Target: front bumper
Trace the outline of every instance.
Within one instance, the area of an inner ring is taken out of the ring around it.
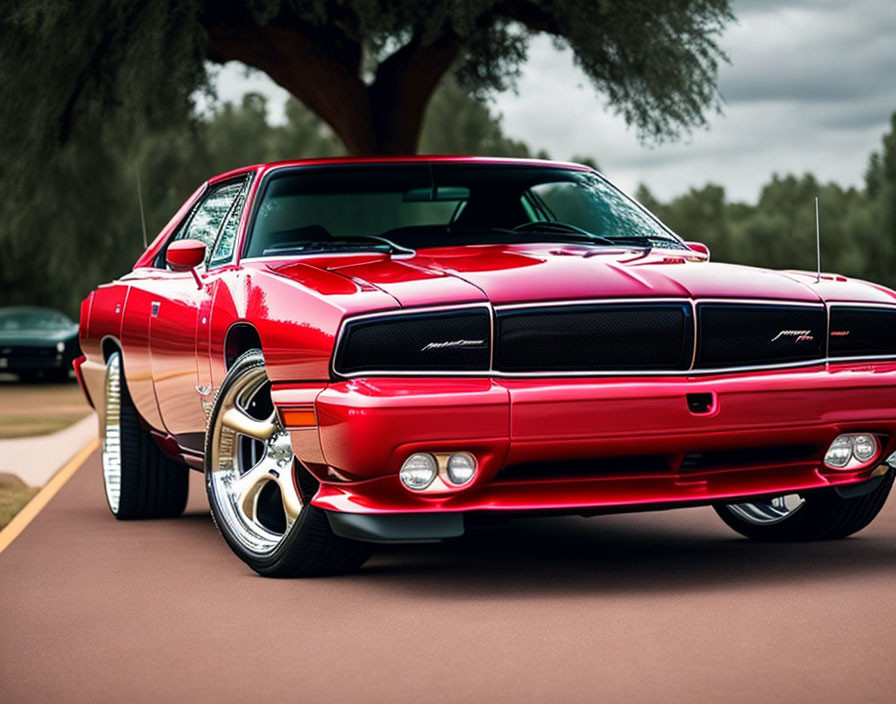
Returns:
[[[322,483],[312,503],[326,510],[359,514],[486,511],[534,511],[578,512],[705,503],[863,482],[873,476],[896,445],[896,362],[820,366],[805,369],[707,377],[531,379],[491,378],[366,378],[330,384],[324,388],[282,384],[273,387],[274,402],[282,409],[314,405],[318,429],[292,431],[298,456]],[[417,494],[402,487],[397,473],[406,456],[417,451],[444,452],[473,451],[479,462],[479,473],[470,485],[441,494]],[[824,469],[820,459],[837,434],[850,431],[875,432],[883,443],[878,461],[860,471],[840,472]],[[712,400],[697,413],[689,402],[695,393]]]

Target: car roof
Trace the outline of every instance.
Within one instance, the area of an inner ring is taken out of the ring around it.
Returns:
[[[577,163],[535,159],[446,155],[408,155],[410,156],[378,157],[358,157],[354,156],[299,159],[256,164],[235,169],[215,176],[208,180],[210,184],[226,180],[250,171],[266,172],[272,170],[291,167],[322,165],[385,164],[446,163],[508,165],[522,165],[583,170],[591,170],[590,167]]]

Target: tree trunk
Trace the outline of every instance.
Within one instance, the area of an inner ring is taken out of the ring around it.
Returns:
[[[462,42],[454,33],[445,34],[425,45],[416,37],[379,64],[373,84],[367,85],[360,79],[361,47],[294,26],[239,26],[209,26],[209,59],[221,63],[236,60],[262,71],[316,114],[330,126],[352,155],[389,155],[416,153],[426,107],[437,85],[458,54]]]

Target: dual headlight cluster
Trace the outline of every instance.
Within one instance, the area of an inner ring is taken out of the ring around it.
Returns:
[[[398,475],[403,485],[413,491],[417,492],[450,490],[464,486],[472,480],[476,472],[478,464],[474,454],[462,451],[453,453],[440,453],[418,452],[411,455],[404,461]]]
[[[366,316],[352,319],[345,324],[335,354],[333,368],[337,376],[351,376],[365,373],[412,372],[422,371],[465,372],[488,371],[490,363],[491,320],[489,310],[483,307],[412,314]]]
[[[825,455],[824,464],[833,469],[844,470],[862,467],[876,457],[880,450],[880,443],[874,435],[869,433],[849,433],[839,435],[830,446]]]

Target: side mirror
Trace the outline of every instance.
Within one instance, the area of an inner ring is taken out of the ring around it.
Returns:
[[[206,245],[201,241],[194,239],[185,239],[183,240],[177,240],[169,244],[166,254],[166,261],[173,271],[183,272],[192,270],[204,262],[206,254]]]
[[[698,242],[689,242],[684,243],[689,250],[705,255],[707,260],[710,258],[710,250],[708,246],[702,243]]]

